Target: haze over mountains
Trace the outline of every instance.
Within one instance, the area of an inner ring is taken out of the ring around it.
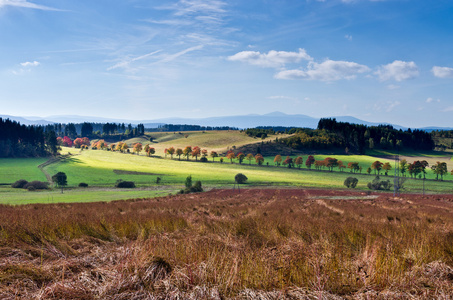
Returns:
[[[319,118],[310,117],[306,115],[298,114],[291,115],[280,112],[274,112],[263,115],[254,114],[235,116],[229,116],[202,118],[169,118],[146,120],[132,120],[111,118],[82,116],[74,115],[63,115],[49,116],[44,118],[38,117],[25,117],[4,115],[0,115],[1,118],[14,120],[26,125],[45,125],[55,123],[80,123],[84,122],[101,123],[112,122],[116,123],[137,124],[141,123],[145,125],[145,128],[156,128],[160,125],[169,124],[181,124],[192,125],[209,126],[213,127],[218,126],[225,126],[241,128],[252,128],[260,126],[272,126],[295,127],[316,128],[318,124]],[[376,126],[381,124],[390,125],[397,129],[407,129],[406,127],[395,124],[369,122],[351,116],[333,116],[338,122],[345,122],[370,126]],[[428,131],[437,130],[452,130],[453,128],[433,127],[418,128]]]

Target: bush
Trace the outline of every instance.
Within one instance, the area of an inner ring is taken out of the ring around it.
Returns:
[[[207,162],[208,161],[206,157],[201,157],[200,160],[200,162]]]
[[[186,188],[190,188],[192,185],[192,179],[191,175],[190,175],[186,178],[185,183]]]
[[[367,184],[367,186],[369,189],[376,190],[390,190],[392,186],[392,185],[389,180],[383,180],[381,181],[379,176],[376,176],[374,180],[373,178],[373,181]]]
[[[81,187],[88,187],[88,184],[83,182],[81,182],[81,184],[80,182],[78,186]]]
[[[120,188],[135,188],[135,183],[131,181],[124,181],[120,179],[116,182],[115,187]]]
[[[353,177],[349,177],[345,179],[344,184],[347,188],[355,188],[357,186],[358,180],[358,179]]]
[[[33,182],[29,182],[22,187],[25,189],[31,190],[30,189],[30,187],[33,187],[35,189],[48,189],[48,184],[47,182],[35,181],[31,181]]]
[[[19,180],[15,182],[10,186],[13,188],[24,188],[24,186],[29,182],[26,180],[20,179],[22,180]]]
[[[235,175],[235,182],[238,184],[245,184],[248,179],[244,174],[240,173],[239,173]]]
[[[33,186],[28,186],[27,190],[30,191],[34,191],[37,189]]]
[[[203,192],[203,190],[202,186],[201,181],[196,181],[194,185],[189,187],[184,188],[186,189],[181,189],[179,193],[181,194],[185,194],[194,193]]]

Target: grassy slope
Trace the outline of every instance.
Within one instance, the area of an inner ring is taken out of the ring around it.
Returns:
[[[0,183],[12,183],[20,179],[24,179],[28,181],[38,180],[42,181],[46,181],[45,175],[38,169],[38,165],[40,165],[48,160],[45,158],[0,158]]]
[[[62,154],[70,153],[75,154],[68,159],[46,167],[47,172],[52,175],[60,171],[67,174],[69,187],[76,188],[80,182],[86,182],[91,187],[104,187],[85,190],[72,190],[62,195],[57,191],[30,193],[5,187],[0,189],[0,195],[4,203],[16,203],[45,202],[51,199],[58,201],[77,201],[112,200],[133,197],[148,197],[154,195],[154,191],[131,190],[125,191],[112,190],[114,183],[119,179],[134,181],[139,187],[158,188],[156,178],[161,177],[163,185],[167,186],[164,193],[173,192],[183,187],[184,179],[191,174],[194,181],[201,180],[204,186],[223,187],[232,185],[236,173],[244,173],[249,179],[249,185],[287,185],[334,188],[343,188],[343,183],[346,177],[353,176],[359,179],[358,189],[366,189],[366,184],[373,179],[375,175],[367,175],[365,171],[375,160],[390,162],[393,168],[394,162],[381,157],[352,155],[315,155],[315,159],[322,160],[327,156],[331,156],[343,161],[345,165],[352,161],[359,162],[363,169],[362,174],[351,174],[347,168],[344,172],[320,172],[304,169],[289,169],[283,166],[274,167],[274,157],[265,157],[264,166],[258,167],[253,160],[251,166],[246,159],[241,166],[236,162],[232,164],[227,160],[222,164],[218,163],[203,163],[191,161],[180,161],[146,156],[96,150],[81,151],[73,148],[63,148]],[[197,145],[210,151],[214,149],[221,151],[234,144],[238,146],[244,143],[261,141],[236,131],[220,131],[216,132],[189,132],[186,139],[183,134],[163,133],[152,134],[157,142],[153,144],[158,149],[174,146],[183,148],[187,145]],[[36,180],[45,180],[45,175],[36,167],[47,159],[2,159],[0,163],[0,182],[9,183],[19,179]],[[427,190],[433,192],[451,192],[451,182],[440,182],[426,181]],[[419,192],[423,188],[420,180],[408,180],[406,186],[410,192]],[[141,142],[146,143],[147,138],[128,140],[128,143]],[[384,156],[390,154],[377,151],[372,154]],[[437,153],[429,153],[425,156],[436,158]],[[435,178],[429,168],[427,178]],[[148,174],[131,174],[127,171],[147,173]],[[299,154],[306,160],[308,154]],[[392,177],[382,177],[391,181]],[[113,170],[122,170],[120,174]],[[412,153],[420,156],[422,153]],[[394,175],[392,170],[388,175]],[[293,159],[299,155],[292,155]]]
[[[151,146],[155,148],[158,155],[162,155],[165,148],[171,147],[180,148],[182,149],[187,146],[199,146],[200,148],[221,152],[226,151],[234,146],[238,147],[249,144],[256,143],[260,143],[263,141],[275,140],[275,136],[271,136],[263,140],[250,137],[245,134],[238,131],[207,131],[205,132],[187,132],[175,133],[171,132],[161,133],[146,133],[146,138],[136,138],[125,141],[130,145],[139,142],[144,145],[149,143]],[[149,137],[153,136],[155,139],[153,143],[149,142]],[[287,136],[288,135],[279,135],[279,138]],[[184,135],[188,135],[187,139]]]

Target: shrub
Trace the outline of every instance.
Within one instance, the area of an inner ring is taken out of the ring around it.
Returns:
[[[22,188],[29,182],[27,181],[22,179],[20,180],[19,180],[15,182],[10,186],[13,188]]]
[[[88,184],[83,182],[81,182],[81,184],[80,182],[78,186],[81,187],[88,187]]]
[[[245,184],[248,179],[244,174],[240,173],[239,173],[235,175],[235,182],[238,184]]]
[[[191,175],[190,175],[186,178],[185,183],[186,188],[190,188],[192,185],[192,179]]]
[[[355,188],[357,186],[358,180],[358,179],[353,177],[349,177],[345,179],[344,184],[347,188]]]
[[[34,191],[37,189],[33,186],[28,186],[27,190],[30,191]]]
[[[156,184],[159,184],[161,182],[162,178],[161,177],[157,177],[156,180]]]
[[[115,187],[120,188],[135,188],[135,183],[132,181],[124,181],[120,179],[119,181],[118,179],[115,185]]]
[[[206,157],[201,157],[200,160],[200,162],[207,162],[208,161]]]
[[[184,188],[186,189],[181,189],[179,193],[181,194],[185,194],[194,193],[203,192],[202,184],[201,181],[196,181],[194,185],[189,187]]]
[[[28,188],[33,187],[35,189],[48,189],[48,184],[47,182],[35,181],[31,181],[33,182],[29,182],[22,187],[25,189],[31,190]]]
[[[373,181],[367,184],[367,186],[369,189],[376,190],[390,190],[392,186],[392,185],[389,180],[380,180],[380,176],[376,176],[374,180],[373,178]]]

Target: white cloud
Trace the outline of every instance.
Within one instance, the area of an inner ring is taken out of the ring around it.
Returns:
[[[281,68],[282,67],[289,63],[297,63],[303,60],[313,60],[307,53],[304,49],[299,49],[299,52],[295,52],[279,51],[272,50],[267,53],[261,53],[257,51],[243,51],[236,54],[228,57],[228,60],[233,61],[239,61],[248,63],[253,65],[257,65],[263,67]]]
[[[380,66],[378,70],[375,73],[381,81],[391,80],[392,79],[397,81],[401,81],[415,78],[419,75],[419,71],[417,66],[413,61],[409,62],[399,61],[401,60],[396,60],[389,64]]]
[[[435,77],[442,78],[453,78],[453,68],[445,67],[434,66],[431,70]]]
[[[20,63],[21,66],[26,67],[35,67],[40,65],[40,63],[36,61],[32,61],[34,62],[28,62]]]
[[[310,80],[333,81],[344,79],[348,79],[348,80],[356,78],[357,74],[364,73],[370,71],[369,67],[353,62],[327,60],[321,63],[310,62],[307,70],[285,70],[278,73],[273,77],[280,79],[305,79]]]
[[[0,8],[4,7],[5,6],[11,6],[27,8],[42,10],[55,11],[62,11],[62,10],[54,8],[36,4],[30,2],[26,0],[0,0]]]
[[[345,35],[345,37],[348,41],[352,41],[352,36],[350,35]]]
[[[426,103],[430,103],[435,102],[439,103],[440,101],[440,99],[438,99],[436,100],[431,97],[430,97],[426,99]]]

